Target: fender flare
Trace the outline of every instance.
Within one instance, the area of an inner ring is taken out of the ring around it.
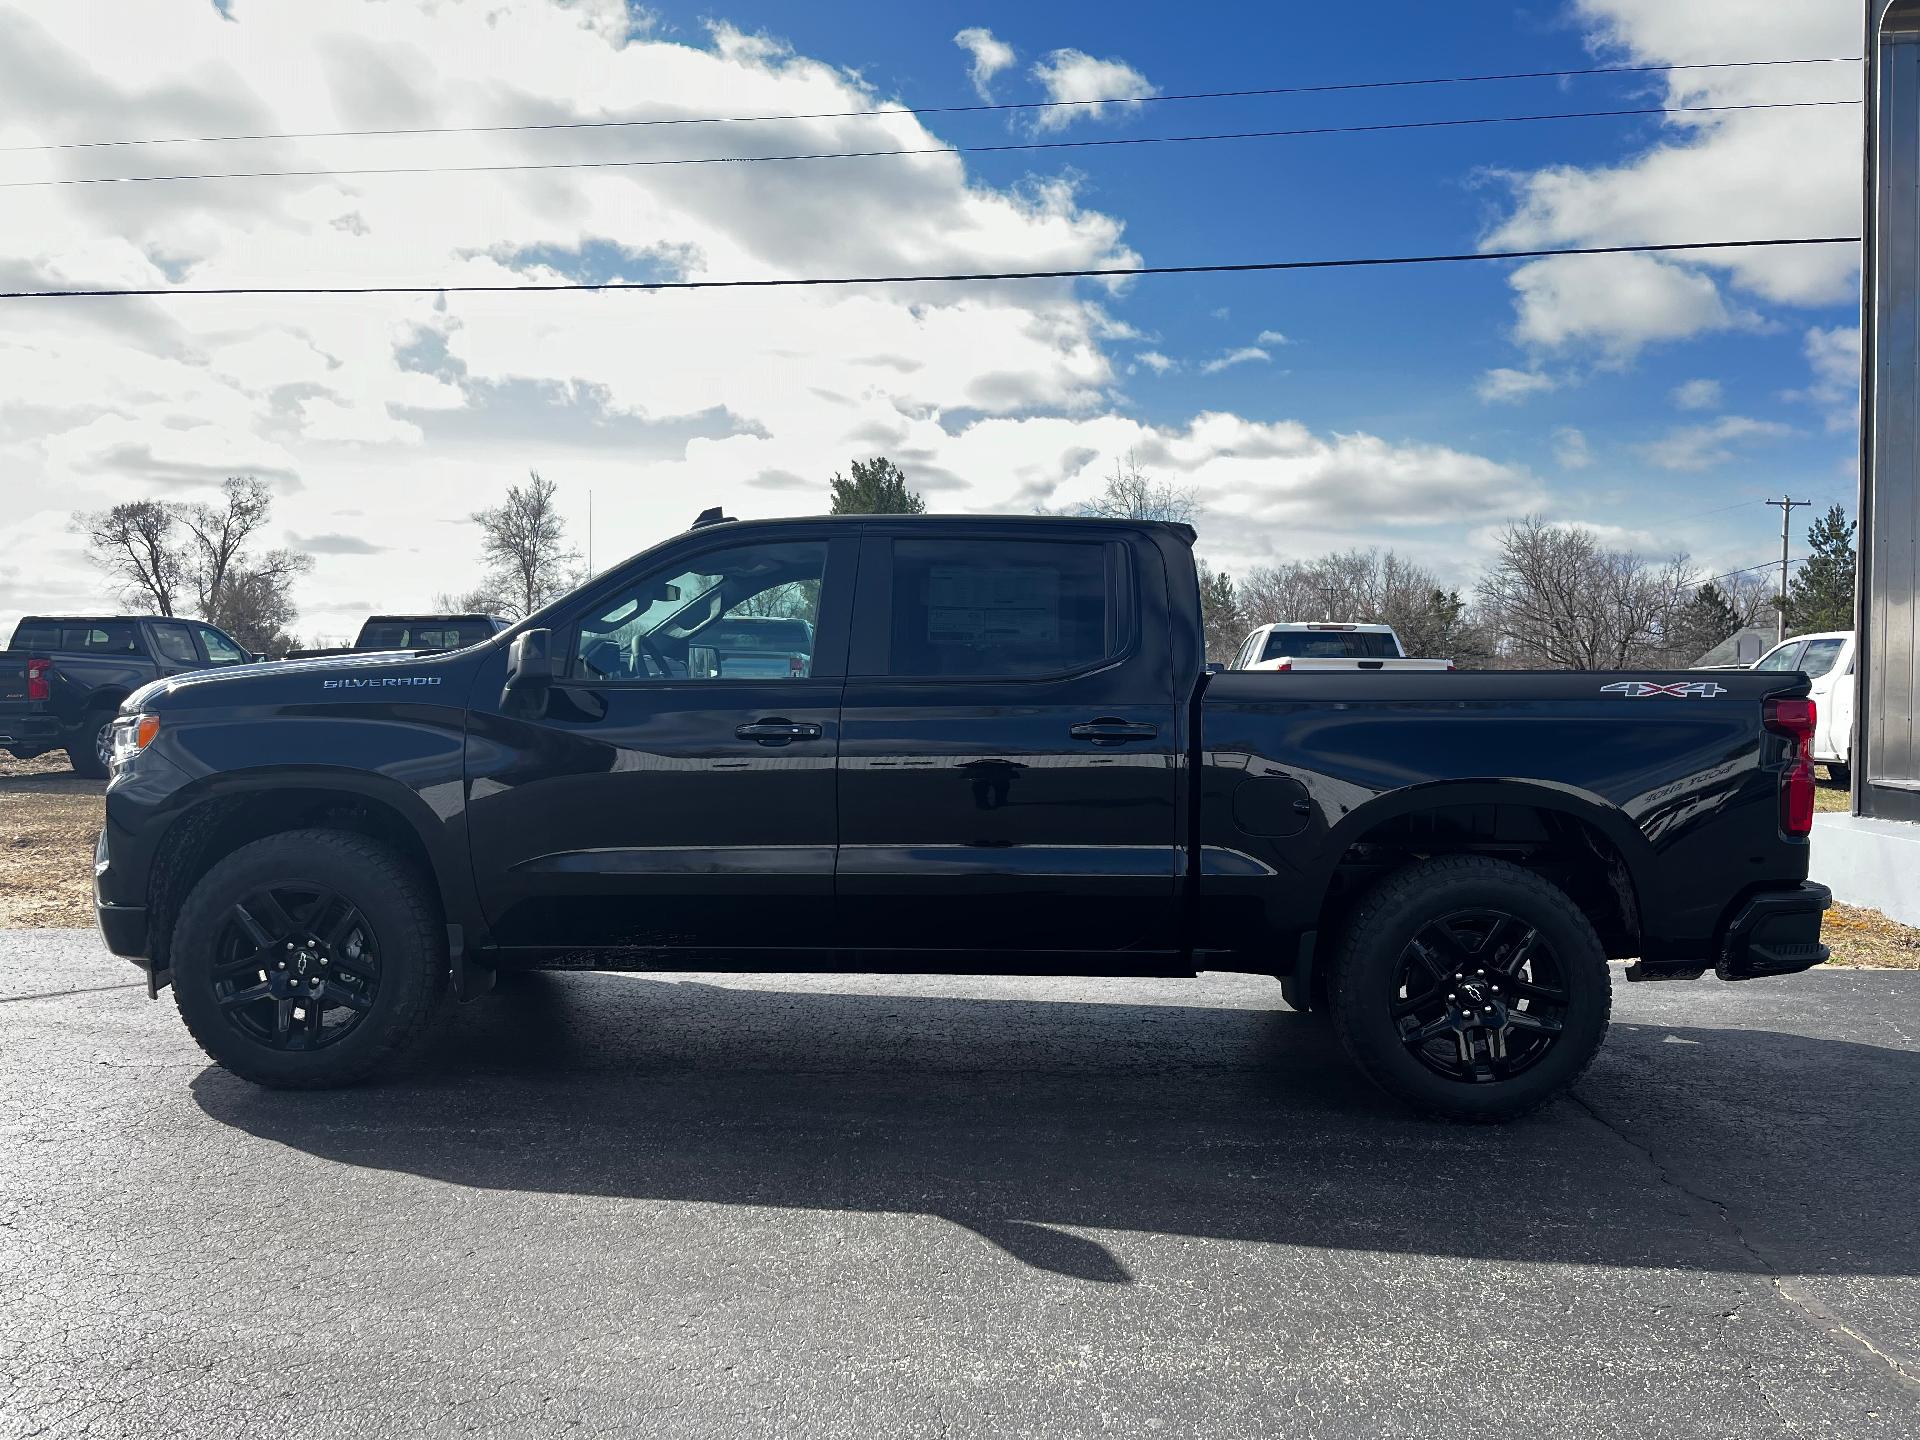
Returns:
[[[353,795],[395,813],[412,834],[431,869],[429,877],[439,895],[456,966],[486,929],[467,851],[464,803],[444,818],[421,795],[393,777],[334,765],[275,765],[211,773],[189,783],[175,794],[160,842],[162,847],[210,803],[243,800],[270,793],[329,791]]]
[[[1520,806],[1565,815],[1591,826],[1614,848],[1626,869],[1636,913],[1642,918],[1655,864],[1652,848],[1645,836],[1618,807],[1582,788],[1549,781],[1501,779],[1436,781],[1393,790],[1355,808],[1326,831],[1321,870],[1314,878],[1324,892],[1345,852],[1364,834],[1390,819],[1441,808],[1484,805]]]

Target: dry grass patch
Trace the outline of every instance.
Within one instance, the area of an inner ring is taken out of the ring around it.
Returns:
[[[1835,903],[1825,916],[1821,937],[1834,951],[1829,965],[1876,968],[1920,969],[1920,928],[1904,925],[1874,910]]]
[[[101,819],[105,780],[89,780],[74,776],[62,751],[24,762],[0,751],[0,928],[55,927],[89,927],[93,925],[91,862]]]

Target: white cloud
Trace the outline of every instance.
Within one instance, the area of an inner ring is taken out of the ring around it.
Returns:
[[[1284,333],[1269,329],[1260,332],[1256,337],[1255,343],[1264,346],[1283,346],[1292,343]]]
[[[1476,394],[1484,403],[1517,403],[1537,394],[1549,392],[1558,388],[1560,382],[1552,376],[1538,371],[1500,367],[1487,370],[1476,384]]]
[[[1265,363],[1271,360],[1270,352],[1257,346],[1244,346],[1226,352],[1202,365],[1200,373],[1208,375],[1216,374],[1234,366],[1250,363]]]
[[[1134,361],[1158,374],[1164,374],[1177,367],[1178,362],[1160,352],[1149,350],[1137,353]]]
[[[1794,433],[1789,425],[1738,416],[1725,416],[1706,424],[1677,428],[1658,440],[1636,448],[1651,463],[1668,470],[1691,472],[1706,470],[1734,459],[1733,446],[1740,443],[1787,436]]]
[[[1648,343],[1683,339],[1704,332],[1756,325],[1752,315],[1728,309],[1711,277],[1646,255],[1615,255],[1547,258],[1521,265],[1509,279],[1517,294],[1515,337],[1530,346],[1551,351],[1581,344],[1600,346],[1607,365],[1624,366]]]
[[[1858,326],[1839,326],[1830,328],[1812,327],[1805,333],[1804,350],[1814,378],[1807,390],[1793,393],[1793,398],[1805,399],[1825,410],[1828,430],[1844,430],[1857,426],[1860,412],[1861,333]]]
[[[1485,239],[1490,249],[1856,234],[1860,220],[1860,110],[1854,105],[1827,108],[1670,116],[1657,143],[1619,164],[1585,167],[1564,164],[1506,177],[1514,189],[1515,209]],[[1745,55],[1844,56],[1860,43],[1858,10],[1824,0],[1779,0],[1757,8],[1732,0],[1576,0],[1593,42],[1605,59],[1644,64],[1683,64],[1725,60],[1726,36],[1739,35]],[[1764,301],[1805,306],[1843,303],[1855,293],[1856,247],[1836,245],[1699,252],[1662,263],[1715,293],[1713,304],[1700,299],[1649,337],[1642,312],[1628,311],[1611,324],[1605,311],[1583,306],[1579,322],[1558,322],[1548,313],[1564,300],[1579,303],[1566,290],[1532,297],[1536,325],[1601,345],[1616,359],[1630,355],[1648,338],[1669,339],[1720,327],[1716,275]],[[1860,96],[1860,66],[1841,64],[1799,67],[1677,71],[1667,77],[1664,100],[1671,105],[1733,105],[1781,100],[1851,100]]]
[[[1108,105],[1159,93],[1143,74],[1122,60],[1097,58],[1075,49],[1058,49],[1033,66],[1031,74],[1042,84],[1049,100],[1060,107],[1036,112],[1035,129],[1057,131],[1084,117],[1100,118],[1108,114]],[[1127,110],[1138,109],[1137,104],[1126,104]]]
[[[1557,465],[1566,470],[1578,470],[1588,468],[1594,461],[1589,443],[1583,431],[1576,427],[1562,426],[1552,432],[1553,457]]]
[[[1671,391],[1671,399],[1676,407],[1685,410],[1705,410],[1717,408],[1722,403],[1723,387],[1719,381],[1709,378],[1695,378],[1682,383]]]
[[[330,558],[299,590],[302,634],[351,634],[371,604],[402,611],[472,582],[472,529],[452,524],[535,466],[555,481],[578,544],[591,488],[602,565],[677,532],[707,503],[747,517],[819,508],[826,478],[854,457],[885,453],[944,508],[1022,510],[1090,495],[1124,452],[1199,489],[1227,558],[1270,557],[1276,547],[1363,543],[1375,526],[1448,527],[1503,518],[1538,503],[1539,485],[1525,470],[1465,451],[1209,414],[1156,427],[1112,412],[1117,362],[1160,369],[1108,291],[1048,283],[758,292],[750,306],[708,294],[512,294],[345,298],[225,297],[14,308],[0,337],[0,454],[10,533],[33,538],[30,576],[0,555],[0,632],[26,606],[105,603],[66,516],[127,498],[202,496],[227,473],[256,473],[276,487],[275,530],[324,539]],[[1002,188],[977,179],[957,156],[862,165],[585,171],[10,190],[0,270],[20,286],[124,280],[226,285],[485,282],[614,271],[761,278],[853,271],[1060,269],[1134,263],[1120,224],[1059,181]],[[631,31],[620,0],[494,0],[484,9],[408,0],[288,7],[237,0],[233,25],[198,2],[29,6],[0,6],[0,147],[104,136],[348,129],[401,122],[492,125],[656,111],[793,113],[875,108],[880,97],[850,72],[722,25],[699,44]],[[882,114],[755,127],[754,149],[911,148],[940,142],[913,114]],[[550,153],[535,136],[438,137],[433,156],[448,165]],[[0,179],[101,173],[98,153],[0,155]],[[323,168],[339,149],[282,141],[248,153],[270,168]],[[636,136],[580,132],[581,157],[632,155]],[[180,169],[230,164],[224,150],[182,147]]]
[[[991,103],[994,99],[990,84],[996,76],[1016,63],[1017,56],[1013,47],[997,38],[985,27],[974,26],[960,30],[953,38],[955,44],[968,51],[972,58],[969,74],[973,87],[982,100]]]

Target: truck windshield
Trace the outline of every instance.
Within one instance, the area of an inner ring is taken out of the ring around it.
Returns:
[[[1288,657],[1315,658],[1400,658],[1391,635],[1378,632],[1365,632],[1276,630],[1269,634],[1261,656],[1262,661]]]

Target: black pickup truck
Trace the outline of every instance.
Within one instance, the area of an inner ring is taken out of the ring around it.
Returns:
[[[364,622],[352,646],[289,650],[285,659],[303,659],[372,652],[453,650],[480,642],[508,628],[511,623],[501,617],[472,613],[420,615],[373,615]]]
[[[1609,1021],[1610,957],[1638,957],[1628,979],[1773,976],[1820,964],[1825,888],[1806,882],[1813,785],[1806,678],[1778,673],[1205,673],[1192,530],[1180,525],[1070,518],[842,517],[735,523],[710,512],[691,530],[623,564],[486,644],[447,655],[299,662],[156,682],[123,707],[96,866],[98,917],[112,950],[143,962],[152,994],[170,980],[185,1024],[218,1063],[265,1086],[318,1087],[363,1077],[415,1037],[448,982],[463,999],[483,993],[501,970],[542,967],[1181,976],[1208,969],[1271,974],[1294,1009],[1327,1010],[1358,1067],[1387,1090],[1431,1114],[1495,1120],[1527,1111],[1572,1084],[1592,1059]],[[805,621],[772,641],[779,664],[739,643],[744,619]]]
[[[98,779],[108,774],[110,731],[120,703],[128,694],[155,679],[196,670],[242,664],[256,658],[215,627],[196,620],[138,616],[26,617],[16,626],[9,648],[0,652],[0,747],[23,759],[64,747],[77,774]]]

